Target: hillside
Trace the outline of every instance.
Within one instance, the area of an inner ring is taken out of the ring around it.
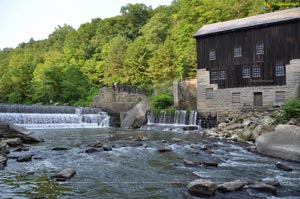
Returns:
[[[129,4],[121,7],[121,15],[105,19],[97,18],[88,23],[84,23],[76,30],[68,25],[59,26],[51,33],[47,39],[36,41],[32,40],[19,44],[16,49],[8,48],[0,50],[0,103],[22,103],[26,104],[37,103],[47,104],[56,102],[61,103],[67,103],[71,105],[89,105],[101,86],[110,85],[114,82],[129,84],[150,91],[156,88],[170,85],[172,81],[196,76],[196,57],[195,42],[192,36],[202,25],[222,21],[248,16],[271,11],[273,9],[264,9],[265,1],[260,0],[174,0],[170,6],[163,6],[153,9],[142,4]],[[277,9],[285,9],[277,7],[273,7]]]

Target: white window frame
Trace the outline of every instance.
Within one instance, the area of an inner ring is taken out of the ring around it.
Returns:
[[[226,78],[226,70],[225,69],[221,69],[219,72],[219,79],[221,80],[225,80]]]
[[[259,43],[261,44],[256,44],[256,55],[263,55],[264,53],[264,43]]]
[[[210,77],[212,81],[214,81],[218,80],[219,76],[219,74],[217,70],[211,70],[210,73]]]
[[[255,78],[260,78],[262,76],[261,71],[261,67],[258,65],[254,65],[252,68],[252,77]]]
[[[285,68],[283,63],[277,63],[275,67],[275,76],[278,76],[276,77],[281,76],[285,76]]]
[[[242,47],[240,46],[236,47],[234,47],[234,56],[235,58],[242,57]]]
[[[249,67],[243,67],[242,72],[243,74],[242,75],[244,79],[249,78],[251,78],[251,68]]]
[[[215,49],[211,49],[209,52],[209,60],[211,61],[216,60],[216,53]]]

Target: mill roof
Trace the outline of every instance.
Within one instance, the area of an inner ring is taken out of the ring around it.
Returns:
[[[245,29],[260,26],[267,25],[271,24],[280,23],[293,20],[300,19],[300,6],[299,8],[295,8],[264,14],[238,19],[222,22],[205,25],[200,28],[193,36],[196,37],[200,37],[212,34],[217,34],[225,32],[237,30],[241,29]]]

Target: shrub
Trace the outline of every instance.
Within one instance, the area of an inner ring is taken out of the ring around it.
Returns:
[[[155,109],[164,109],[173,104],[173,100],[171,96],[169,94],[165,93],[160,93],[156,95],[153,98],[153,105]]]
[[[284,115],[287,120],[291,119],[292,118],[297,118],[295,119],[300,120],[300,100],[298,99],[291,99],[293,100],[289,100],[285,105],[284,104],[282,108],[284,111]]]

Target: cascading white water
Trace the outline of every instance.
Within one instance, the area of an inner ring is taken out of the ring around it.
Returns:
[[[148,125],[152,124],[171,125],[191,125],[196,126],[197,124],[197,111],[191,110],[187,116],[188,111],[182,110],[177,110],[174,112],[162,110],[160,113],[160,115],[158,119],[153,112],[148,112],[147,117],[148,121]]]
[[[83,108],[79,108],[69,107],[65,108],[59,107],[52,107],[48,106],[43,109],[42,106],[34,107],[36,106],[17,105],[14,108],[13,105],[2,105],[2,110],[10,110],[14,112],[0,112],[0,121],[15,124],[26,128],[33,129],[61,128],[102,128],[109,127],[109,117],[106,112],[98,111],[101,109]],[[31,113],[35,110],[43,113]],[[65,109],[67,113],[62,113]],[[73,110],[73,113],[70,113],[70,110]],[[19,111],[27,111],[24,113]],[[59,113],[52,113],[57,111]],[[84,114],[85,111],[88,114]],[[51,113],[46,113],[50,111]]]

